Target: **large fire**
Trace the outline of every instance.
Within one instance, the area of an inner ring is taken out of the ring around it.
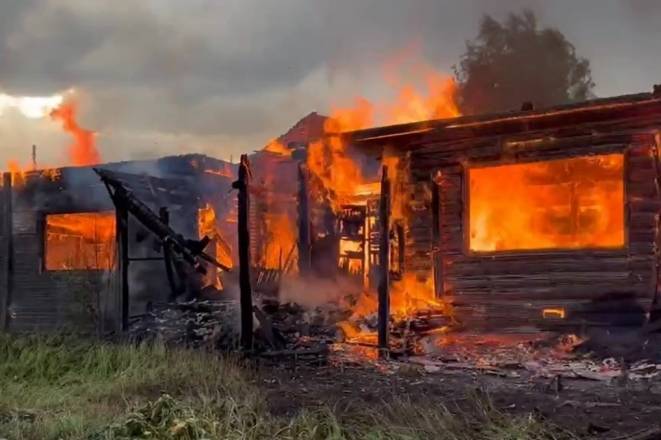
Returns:
[[[336,107],[331,109],[331,115],[324,127],[326,138],[309,145],[307,164],[312,174],[318,178],[327,194],[325,196],[336,211],[352,199],[358,185],[367,183],[360,164],[352,154],[340,135],[341,133],[368,128],[378,124],[386,125],[460,116],[456,100],[457,86],[450,75],[439,72],[424,62],[410,63],[408,59],[402,59],[386,67],[384,75],[392,90],[392,99],[381,101],[371,101],[363,97],[355,98],[353,105],[346,107]]]
[[[206,205],[198,210],[198,231],[200,240],[207,236],[211,240],[210,244],[205,251],[212,256],[220,263],[229,268],[233,268],[232,249],[220,232],[218,223],[219,219],[213,206],[207,203]]]
[[[408,316],[411,316],[416,310],[427,309],[433,309],[443,311],[448,311],[448,306],[442,302],[434,298],[433,289],[432,278],[428,278],[424,281],[419,281],[413,273],[406,273],[400,281],[394,283],[390,293],[390,314],[396,319],[404,319]],[[377,298],[375,292],[365,292],[358,300],[356,304],[352,309],[354,318],[367,316],[375,312],[377,307]]]
[[[525,250],[556,248],[560,249],[619,247],[624,245],[624,219],[623,154],[602,155],[533,163],[469,169],[469,188],[470,250],[477,251]]]
[[[45,225],[45,266],[46,270],[60,271],[65,270],[111,270],[114,261],[115,239],[115,215],[111,212],[97,212],[95,213],[79,213],[47,215]]]
[[[69,91],[67,95],[55,95],[48,97],[17,97],[4,94],[0,94],[0,115],[5,108],[15,108],[27,118],[40,119],[49,116],[53,121],[60,122],[64,131],[72,137],[73,141],[68,150],[66,157],[66,165],[85,166],[98,164],[101,160],[101,156],[95,145],[95,133],[80,126],[77,120],[77,105],[74,97]],[[36,157],[33,157],[32,163],[28,165],[22,165],[19,160],[13,159],[8,161],[7,168],[12,175],[13,185],[21,185],[25,182],[26,173],[30,171],[36,171]],[[58,177],[59,173],[50,167],[45,167],[41,165],[42,170],[41,174],[52,179]]]
[[[292,156],[292,150],[284,145],[276,139],[269,142],[263,150],[264,151],[288,157]]]
[[[290,262],[297,260],[297,238],[296,233],[297,229],[295,220],[285,213],[268,213],[265,220],[267,234],[266,238],[265,252],[263,264],[265,268],[274,269],[284,269],[286,264],[295,269]]]
[[[406,63],[410,60],[400,60],[386,68],[386,80],[393,88],[392,100],[377,102],[361,97],[355,99],[352,106],[334,108],[325,126],[326,138],[309,146],[307,164],[312,174],[321,184],[322,197],[328,202],[336,213],[340,213],[346,204],[365,203],[365,199],[379,197],[379,176],[366,176],[363,172],[363,165],[344,142],[341,133],[367,128],[379,124],[395,124],[460,116],[455,99],[457,88],[451,76],[438,72],[425,63]],[[419,310],[432,309],[448,312],[446,305],[435,299],[431,273],[419,278],[415,273],[405,273],[402,279],[393,282],[390,295],[391,316],[397,319],[405,319]],[[391,206],[391,219],[407,226],[406,204],[407,200],[403,181],[406,173],[399,173],[400,160],[385,148],[381,164],[387,166],[392,189]],[[361,264],[360,254],[368,245],[359,246],[354,241],[340,241],[340,255],[357,255],[356,260],[341,262],[349,273],[370,270],[367,253]],[[352,306],[354,320],[374,314],[377,308],[376,293],[368,289],[358,298],[358,302]],[[371,334],[346,324],[345,333],[351,339],[363,342],[370,342]]]
[[[101,158],[95,144],[95,133],[80,126],[77,121],[77,108],[76,103],[70,100],[63,103],[52,111],[50,115],[53,120],[61,122],[63,129],[73,138],[73,142],[69,148],[69,159],[71,164],[77,166],[85,166],[98,164]]]

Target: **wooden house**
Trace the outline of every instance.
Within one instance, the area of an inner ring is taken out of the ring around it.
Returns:
[[[659,300],[659,255],[661,112],[661,91],[657,85],[655,92],[603,99],[537,110],[528,105],[523,111],[498,114],[469,116],[368,129],[347,134],[345,140],[357,149],[375,157],[391,155],[399,159],[399,184],[405,203],[405,249],[402,269],[424,282],[432,282],[435,295],[453,304],[457,319],[467,324],[500,328],[551,323],[638,324]]]

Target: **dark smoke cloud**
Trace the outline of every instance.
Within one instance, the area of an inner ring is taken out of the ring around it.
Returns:
[[[545,24],[561,29],[576,46],[579,54],[592,59],[597,94],[608,95],[649,89],[659,78],[660,3],[655,0],[526,0],[293,0],[170,0],[95,2],[84,0],[3,0],[0,4],[0,90],[14,94],[48,94],[74,86],[80,90],[84,124],[100,131],[100,144],[107,159],[126,159],[195,149],[222,157],[259,147],[291,126],[296,119],[311,111],[327,111],[329,103],[347,101],[354,93],[378,93],[379,66],[397,50],[415,44],[427,60],[449,72],[464,49],[465,40],[474,38],[481,17],[486,13],[502,18],[509,12],[531,7]],[[0,134],[11,138],[10,130],[0,118]],[[25,132],[15,142],[27,142]]]

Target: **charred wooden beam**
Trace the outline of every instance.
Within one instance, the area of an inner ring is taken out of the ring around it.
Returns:
[[[163,242],[163,258],[167,279],[171,290],[170,299],[173,302],[182,292],[182,287],[176,284],[175,273],[173,265],[174,264],[173,260],[172,251],[167,243]],[[167,207],[161,207],[159,211],[159,217],[165,225],[169,225],[170,221],[170,216]]]
[[[382,172],[381,189],[379,211],[379,232],[380,236],[379,247],[379,272],[378,295],[378,342],[379,352],[381,356],[387,356],[389,349],[389,311],[390,269],[389,265],[390,233],[390,182],[388,178],[388,167],[383,165]]]
[[[206,272],[205,267],[201,264],[200,259],[210,263],[226,271],[230,271],[232,269],[220,263],[214,258],[204,252],[210,240],[207,236],[201,240],[187,240],[162,221],[159,216],[133,194],[118,180],[114,178],[114,173],[100,169],[94,169],[107,187],[112,200],[115,206],[121,206],[129,212],[146,228],[158,238],[197,270],[202,273]]]
[[[251,173],[247,155],[243,154],[241,157],[238,175],[238,180],[233,183],[233,188],[238,189],[238,232],[240,299],[241,319],[241,342],[242,348],[246,351],[251,351],[253,344],[253,315],[252,294],[250,278],[250,240],[249,217],[250,202],[249,195],[249,185]]]
[[[7,172],[3,174],[2,201],[3,208],[2,215],[2,249],[5,259],[0,270],[0,280],[2,280],[0,287],[0,331],[7,330],[9,322],[9,304],[11,297],[13,281],[13,223],[12,219],[13,215],[12,202],[12,174]]]
[[[440,297],[444,294],[443,273],[443,257],[441,247],[441,209],[442,205],[441,201],[442,195],[442,174],[438,171],[432,178],[432,200],[431,204],[432,214],[432,247],[433,269],[434,291],[436,298]]]
[[[304,163],[300,163],[298,170],[298,180],[299,184],[298,201],[298,258],[299,274],[304,275],[309,274],[311,267],[311,248],[310,225],[309,187],[308,186],[308,173],[307,168]]]
[[[130,298],[129,273],[130,258],[129,257],[129,240],[128,211],[125,205],[121,203],[115,205],[116,223],[116,236],[119,259],[118,273],[120,278],[121,329],[123,333],[129,331]]]

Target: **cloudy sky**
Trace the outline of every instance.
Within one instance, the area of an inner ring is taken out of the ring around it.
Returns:
[[[591,60],[597,95],[604,96],[651,90],[652,84],[661,82],[661,0],[191,0],[0,0],[0,95],[50,95],[71,88],[76,88],[83,125],[98,131],[98,142],[104,160],[134,159],[184,152],[203,152],[225,159],[260,147],[311,111],[327,112],[330,105],[340,105],[359,95],[377,98],[385,92],[381,65],[395,52],[414,45],[426,61],[449,73],[464,49],[466,40],[475,37],[481,16],[486,13],[499,17],[526,7],[536,11],[543,25],[559,28],[576,47],[578,54]],[[68,140],[53,121],[28,119],[9,109],[0,113],[0,168],[10,157],[29,162],[31,144],[37,143],[41,162],[61,165]]]

